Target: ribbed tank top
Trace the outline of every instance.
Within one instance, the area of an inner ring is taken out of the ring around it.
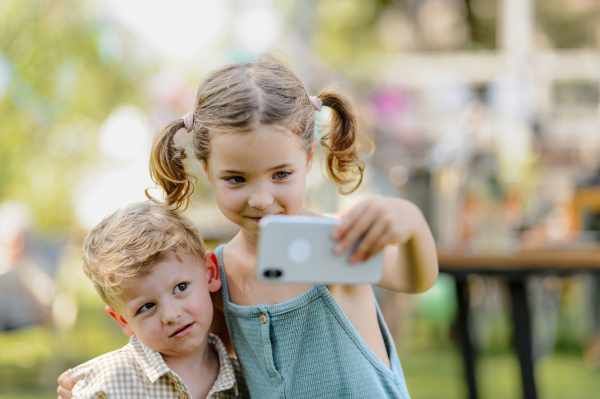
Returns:
[[[224,312],[235,351],[240,361],[252,398],[409,398],[405,380],[392,338],[376,302],[378,320],[391,365],[390,369],[372,352],[344,314],[333,296],[325,285],[317,284],[299,296],[288,301],[274,305],[239,306],[230,301],[222,254],[223,244],[215,250],[219,265],[222,283],[221,289]]]

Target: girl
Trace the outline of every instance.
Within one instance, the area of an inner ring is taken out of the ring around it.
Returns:
[[[327,171],[333,181],[342,185],[354,183],[351,192],[361,183],[364,166],[356,152],[356,122],[350,103],[332,90],[325,90],[316,97],[309,97],[299,79],[279,62],[261,60],[253,63],[231,63],[212,73],[200,86],[194,111],[166,126],[155,136],[150,165],[152,177],[166,191],[166,203],[185,210],[196,180],[184,168],[185,153],[173,143],[175,134],[185,127],[190,134],[195,156],[200,160],[215,193],[218,206],[225,216],[241,228],[231,241],[215,250],[223,284],[217,306],[224,314],[234,348],[244,371],[251,395],[256,398],[373,397],[409,398],[405,381],[393,341],[376,302],[370,285],[344,286],[266,284],[255,279],[255,268],[259,220],[267,214],[317,215],[303,206],[306,177],[311,168],[316,145],[320,143],[325,148]],[[365,236],[350,258],[352,262],[365,260],[379,251],[384,251],[384,272],[380,287],[390,290],[412,293],[425,292],[434,282],[439,272],[434,241],[422,214],[416,206],[401,199],[376,196],[360,203],[342,217],[333,234],[337,241],[335,251],[343,252],[360,237]],[[315,138],[315,113],[323,106],[330,107],[332,116],[326,133],[318,142]]]

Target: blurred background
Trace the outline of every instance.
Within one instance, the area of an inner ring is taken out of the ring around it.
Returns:
[[[367,175],[359,191],[343,197],[316,167],[309,175],[307,205],[315,211],[334,213],[344,211],[366,195],[376,193],[406,198],[418,204],[430,223],[441,252],[506,254],[521,248],[597,247],[600,235],[600,119],[600,3],[596,0],[219,0],[152,2],[137,0],[1,0],[0,5],[0,398],[55,398],[56,379],[62,371],[127,343],[127,338],[103,310],[103,305],[79,267],[83,237],[101,218],[121,204],[144,199],[144,189],[152,186],[147,167],[151,138],[161,126],[191,110],[197,86],[208,72],[234,60],[252,60],[267,51],[289,65],[302,78],[310,95],[336,84],[351,94],[357,106],[363,132],[375,142],[375,151],[367,159]],[[540,398],[600,398],[600,285],[595,274],[579,272],[566,275],[542,274],[528,277],[536,381]],[[432,290],[413,296],[376,291],[397,346],[412,398],[467,398],[460,348],[456,339],[457,301],[453,276],[443,272]],[[479,393],[483,398],[518,398],[522,395],[518,360],[514,354],[509,297],[504,279],[470,273],[467,278],[471,316],[469,330],[476,350]],[[200,178],[188,212],[211,248],[232,236],[236,229],[218,212],[210,188],[199,169]],[[200,168],[193,159],[188,167]]]

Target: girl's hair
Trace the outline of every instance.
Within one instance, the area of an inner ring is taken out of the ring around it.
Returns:
[[[210,141],[215,132],[248,132],[261,125],[277,124],[285,127],[296,135],[308,154],[312,154],[315,137],[315,111],[300,79],[281,63],[271,60],[261,60],[254,62],[237,62],[226,65],[210,74],[199,87],[193,112],[192,145],[196,157],[206,166],[210,155]],[[326,150],[326,165],[328,174],[333,181],[342,185],[354,182],[354,186],[344,193],[354,192],[362,181],[364,166],[357,153],[356,139],[358,135],[356,119],[350,102],[334,90],[327,89],[317,95],[323,104],[331,109],[331,117],[320,142]],[[174,135],[185,126],[182,118],[164,126],[154,138],[150,163],[151,178],[166,191],[166,203],[180,210],[187,207],[196,179],[185,171],[183,160],[187,157],[184,150],[174,144]]]
[[[189,253],[196,257],[200,265],[204,264],[205,246],[194,224],[179,211],[168,209],[163,205],[150,201],[146,201],[128,205],[115,211],[103,219],[88,235],[85,240],[82,257],[84,271],[105,303],[114,306],[116,296],[122,292],[122,280],[152,272],[157,263],[171,256],[181,259],[182,254]]]

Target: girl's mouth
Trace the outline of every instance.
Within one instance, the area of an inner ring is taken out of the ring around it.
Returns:
[[[249,219],[258,223],[262,218],[266,216],[273,215],[283,214],[285,212],[279,212],[275,213],[268,213],[263,215],[259,217],[248,217]]]
[[[171,338],[182,338],[188,335],[192,332],[193,324],[195,323],[191,323],[174,332],[170,337]]]

